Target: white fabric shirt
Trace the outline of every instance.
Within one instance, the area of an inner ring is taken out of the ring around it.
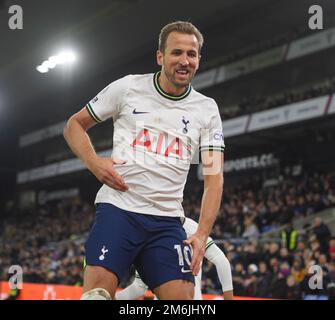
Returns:
[[[130,75],[113,82],[88,103],[86,107],[93,118],[98,122],[113,118],[114,125],[113,144],[113,157],[118,159],[127,160],[126,164],[114,166],[129,187],[128,192],[120,192],[107,186],[103,185],[97,194],[95,203],[103,202],[110,203],[122,209],[143,214],[180,217],[184,215],[182,204],[183,191],[192,159],[199,149],[203,151],[211,150],[224,151],[224,142],[222,130],[222,123],[217,105],[214,100],[195,91],[191,86],[179,97],[169,95],[160,88],[158,81],[159,74]]]

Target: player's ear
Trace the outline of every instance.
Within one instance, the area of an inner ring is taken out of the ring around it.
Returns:
[[[162,66],[163,62],[163,53],[159,50],[157,50],[156,54],[157,64],[161,66]]]

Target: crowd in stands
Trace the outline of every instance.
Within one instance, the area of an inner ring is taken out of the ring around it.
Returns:
[[[67,284],[74,285],[82,283],[82,275],[84,251],[81,239],[83,234],[89,230],[94,218],[94,210],[93,206],[81,201],[79,197],[69,199],[60,201],[55,203],[51,203],[41,206],[36,210],[19,210],[14,213],[12,208],[3,223],[0,235],[2,245],[0,247],[0,266],[4,266],[2,271],[0,267],[1,279],[5,280],[8,276],[7,272],[10,265],[19,265],[23,267],[24,281],[35,283],[44,283]]]
[[[303,175],[295,176],[289,175],[280,177],[276,186],[265,188],[261,188],[260,182],[254,181],[240,185],[235,188],[226,188],[224,192],[220,211],[214,229],[214,234],[217,239],[236,237],[253,238],[257,238],[260,233],[270,231],[282,225],[289,223],[295,218],[307,216],[327,208],[335,206],[335,191],[334,176],[330,174],[320,174],[316,173],[312,175]],[[202,192],[202,185],[198,184],[193,186],[192,190],[185,192],[185,199],[183,204],[187,215],[197,221],[200,211],[200,204]]]
[[[303,298],[316,292],[309,289],[308,282],[311,276],[308,272],[311,265],[316,264],[321,265],[323,272],[323,288],[317,290],[317,295],[331,297],[331,291],[335,286],[335,242],[326,224],[316,218],[314,225],[307,225],[303,231],[298,233],[293,246],[291,241],[281,235],[273,240],[264,242],[259,236],[284,225],[288,225],[296,218],[310,216],[324,209],[335,207],[335,189],[331,174],[315,174],[281,178],[276,187],[258,188],[247,184],[236,188],[227,188],[224,193],[221,209],[211,236],[215,239],[223,239],[222,248],[232,265],[235,295],[275,298]],[[76,198],[46,204],[35,210],[9,212],[0,226],[0,237],[2,245],[0,247],[0,274],[2,281],[8,278],[8,266],[15,264],[22,265],[25,282],[82,285],[82,275],[84,251],[83,244],[87,233],[94,220],[94,207],[75,197]],[[185,190],[184,206],[186,215],[197,221],[200,211],[200,203],[202,192],[201,182]],[[221,290],[215,268],[210,262],[203,262],[203,293],[220,294]],[[122,281],[121,286],[125,286],[129,282],[129,278]],[[241,239],[235,243],[233,239]]]
[[[212,235],[216,239],[226,239],[222,248],[231,263],[235,295],[268,298],[291,299],[298,299],[335,298],[335,240],[326,224],[320,218],[316,218],[313,225],[306,224],[301,232],[297,232],[294,239],[287,237],[294,231],[292,224],[293,219],[308,217],[327,208],[335,207],[335,190],[334,175],[314,174],[315,175],[286,176],[274,187],[264,189],[260,188],[252,188],[248,185],[231,189],[225,190],[220,213]],[[218,294],[221,290],[214,265],[205,260],[203,268],[203,291],[212,294]],[[312,265],[319,265],[322,269],[322,289],[312,290],[309,285],[309,281],[312,276],[310,269]],[[186,210],[195,220],[199,213],[199,205],[194,205],[201,194],[201,188],[198,192],[190,194],[187,198]],[[279,228],[283,229],[275,241],[260,239],[260,235]],[[246,241],[231,242],[232,238],[236,240],[241,238]]]
[[[241,244],[233,244],[229,241],[224,242],[223,249],[231,263],[233,280],[234,294],[238,296],[245,296],[278,299],[335,299],[335,237],[332,237],[326,224],[316,219],[314,226],[310,231],[300,235],[290,248],[283,242],[274,241],[264,242],[254,239]],[[220,284],[217,279],[215,266],[205,260],[203,270],[203,292],[217,295],[220,291]],[[321,234],[320,229],[325,229]]]

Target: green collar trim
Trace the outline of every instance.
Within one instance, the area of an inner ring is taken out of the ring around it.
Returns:
[[[176,96],[170,94],[163,90],[159,84],[159,82],[158,80],[161,73],[161,71],[155,73],[153,78],[154,84],[155,89],[157,90],[159,94],[168,99],[175,101],[181,100],[187,97],[190,93],[192,89],[192,85],[191,87],[190,83],[185,91],[185,92],[180,95]]]

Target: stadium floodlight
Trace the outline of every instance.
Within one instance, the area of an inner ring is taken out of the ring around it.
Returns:
[[[74,62],[76,58],[73,52],[71,51],[65,51],[63,52],[62,52],[58,55],[59,63],[63,64],[64,63],[69,63]]]
[[[46,73],[50,70],[48,68],[42,65],[38,66],[37,65],[36,70],[39,71],[41,73]]]
[[[53,56],[49,57],[48,61],[50,61],[50,62],[55,64],[56,65],[57,65],[59,60],[58,56]]]
[[[44,67],[50,69],[52,69],[56,67],[56,63],[52,62],[51,63],[48,59],[48,61],[44,61],[42,65]]]
[[[76,58],[75,54],[71,51],[63,51],[56,56],[52,56],[47,59],[49,60],[44,61],[41,65],[36,67],[36,70],[40,72],[41,73],[47,73],[50,69],[54,69],[57,65],[61,65],[65,64],[72,63],[76,60]]]

